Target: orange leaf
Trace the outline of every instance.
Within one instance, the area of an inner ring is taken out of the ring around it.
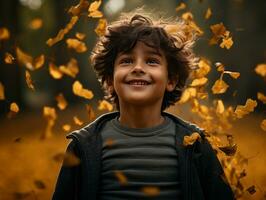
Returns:
[[[204,17],[206,20],[210,18],[212,14],[211,8],[208,8],[205,14],[205,17]]]
[[[103,36],[105,33],[106,28],[107,24],[107,23],[106,19],[99,19],[98,24],[95,30],[96,34],[99,36]]]
[[[216,62],[215,65],[216,67],[218,72],[223,72],[225,69],[223,64],[219,62]]]
[[[206,84],[208,80],[206,77],[201,77],[203,78],[195,79],[194,79],[190,85],[192,87],[197,87],[202,86]]]
[[[260,64],[258,64],[255,69],[255,72],[259,75],[263,77],[266,77],[266,64],[264,63]]]
[[[19,112],[19,108],[17,104],[14,102],[10,104],[10,111],[15,112],[13,113],[18,113]]]
[[[262,129],[262,130],[266,131],[266,119],[264,119],[261,123],[260,125]]]
[[[82,84],[78,81],[75,81],[72,86],[73,93],[78,96],[88,99],[92,99],[93,98],[93,94],[92,91],[88,90],[83,88]]]
[[[198,66],[199,68],[195,71],[194,76],[197,78],[201,78],[206,76],[210,71],[211,70],[210,63],[209,61],[203,58],[201,58],[198,64]]]
[[[31,76],[28,70],[25,71],[26,82],[29,88],[33,90],[34,91],[35,90],[32,79],[31,80]]]
[[[247,98],[246,104],[244,106],[240,105],[237,106],[235,110],[235,113],[237,118],[241,118],[246,115],[249,114],[249,113],[254,111],[254,109],[257,105],[257,104],[256,100],[248,99]]]
[[[42,27],[43,23],[42,19],[40,18],[36,18],[34,19],[30,22],[29,27],[30,28],[34,30],[40,29]]]
[[[93,1],[95,2],[91,3],[88,9],[89,14],[88,15],[89,17],[98,18],[102,17],[103,16],[102,12],[101,12],[98,10],[101,4],[101,0],[97,1]]]
[[[212,90],[213,94],[220,94],[225,93],[228,87],[229,87],[228,84],[226,84],[223,80],[219,79],[217,80],[216,81],[214,85],[213,84]]]
[[[79,125],[79,126],[83,124],[84,122],[80,120],[77,116],[74,116],[73,119],[75,124]]]
[[[88,114],[89,121],[91,121],[95,119],[95,114],[92,107],[90,105],[86,105],[86,109]]]
[[[262,93],[258,92],[257,94],[257,98],[262,102],[265,104],[266,104],[266,96]]]
[[[196,97],[197,92],[196,89],[197,88],[189,88],[191,87],[188,88],[184,90],[180,99],[178,102],[180,104],[187,102],[190,98]]]
[[[5,98],[4,90],[4,86],[0,81],[0,100],[4,100]]]
[[[71,6],[71,7],[68,11],[68,13],[70,13],[74,16],[79,16],[81,14],[82,10],[87,10],[89,5],[88,1],[86,0],[80,0],[79,4],[78,4],[75,6]]]
[[[72,48],[73,49],[77,52],[79,53],[83,53],[83,52],[87,51],[87,47],[86,47],[85,43],[82,42],[77,39],[73,38],[74,39],[70,38],[66,40],[67,46],[68,48]]]
[[[224,38],[223,37],[222,42],[220,45],[221,49],[222,48],[230,49],[233,44],[233,42],[232,37],[226,37],[228,38]]]
[[[65,98],[64,99],[64,95],[61,93],[56,96],[57,106],[58,106],[60,110],[64,110],[67,106],[68,104]]]
[[[224,105],[222,101],[223,100],[218,100],[216,109],[216,113],[218,114],[222,114],[225,110]]]
[[[4,27],[0,28],[0,40],[8,40],[10,38],[10,34],[8,29]]]
[[[13,64],[13,63],[15,59],[10,53],[5,53],[5,57],[4,60],[6,64]]]
[[[178,11],[182,10],[186,8],[186,4],[182,2],[176,7],[176,12],[180,12]]]
[[[86,35],[84,33],[80,33],[78,31],[75,35],[76,38],[80,40],[83,40],[84,39]]]
[[[67,66],[61,65],[59,67],[59,71],[60,71],[65,74],[72,77],[73,78],[77,77],[76,76],[79,72],[78,64],[76,59],[72,58],[71,58],[69,62],[68,61]]]
[[[218,23],[220,24],[215,24],[210,26],[210,28],[215,37],[223,37],[226,32],[226,29],[224,25],[222,24],[224,23]]]
[[[113,105],[107,101],[105,100],[101,100],[103,101],[99,101],[98,109],[101,110],[105,110],[112,111],[113,109]]]
[[[232,78],[237,79],[240,75],[240,73],[238,72],[224,71],[225,74],[229,74]]]
[[[49,72],[51,76],[55,79],[61,79],[63,75],[61,71],[52,63],[50,63],[49,66]]]
[[[185,146],[189,146],[194,144],[197,140],[201,140],[201,137],[199,133],[195,132],[193,133],[192,134],[188,136],[184,136],[183,141],[183,145]]]
[[[64,124],[62,127],[63,130],[67,132],[70,131],[71,127],[69,124]]]
[[[56,110],[54,108],[45,106],[44,108],[43,106],[43,115],[47,120],[47,125],[44,133],[41,138],[43,139],[50,138],[52,135],[52,127],[54,126],[56,118],[57,118]]]

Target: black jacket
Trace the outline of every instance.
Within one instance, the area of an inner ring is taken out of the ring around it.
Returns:
[[[221,176],[224,176],[223,170],[211,146],[207,141],[204,136],[203,130],[194,125],[184,121],[177,117],[167,113],[162,113],[170,118],[176,123],[176,150],[179,158],[180,174],[180,180],[182,187],[183,200],[231,200],[235,198],[230,187]],[[100,185],[101,163],[101,157],[102,139],[99,133],[103,124],[119,115],[119,112],[112,112],[101,116],[85,127],[68,135],[67,138],[72,140],[68,146],[67,151],[73,153],[80,158],[81,162],[80,165],[73,167],[62,166],[58,178],[54,194],[53,195],[53,200],[96,200],[99,193]],[[194,132],[198,132],[201,136],[203,140],[195,142],[192,146],[183,146],[183,139],[185,135],[189,135]]]

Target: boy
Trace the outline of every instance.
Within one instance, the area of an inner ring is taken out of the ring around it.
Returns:
[[[126,15],[118,21],[108,26],[105,35],[100,38],[96,45],[91,58],[93,66],[102,85],[108,96],[116,105],[118,112],[109,113],[101,116],[93,122],[80,130],[74,132],[66,137],[72,139],[66,151],[75,154],[81,161],[79,165],[71,167],[62,166],[52,200],[93,200],[98,199],[111,200],[123,199],[204,200],[229,200],[234,199],[230,186],[223,181],[223,170],[214,152],[204,136],[204,132],[196,126],[184,121],[173,115],[163,112],[165,109],[179,100],[190,71],[196,62],[192,49],[195,38],[192,32],[185,23],[180,21],[174,22],[153,21],[148,17],[142,14],[136,14],[132,16]],[[195,132],[200,134],[201,140],[189,146],[183,146],[183,138]]]

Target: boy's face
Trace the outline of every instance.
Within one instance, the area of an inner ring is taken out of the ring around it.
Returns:
[[[115,59],[114,68],[113,79],[111,87],[114,89],[118,97],[119,102],[120,106],[123,105],[136,105],[140,106],[151,105],[162,105],[162,103],[165,91],[171,91],[174,89],[176,82],[168,79],[167,61],[163,52],[150,47],[146,45],[142,42],[138,42],[135,46],[130,52],[124,53],[119,53]]]

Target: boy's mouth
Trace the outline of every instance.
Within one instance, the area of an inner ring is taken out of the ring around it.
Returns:
[[[127,82],[127,84],[134,85],[147,85],[152,84],[148,81],[144,80],[131,80]]]

